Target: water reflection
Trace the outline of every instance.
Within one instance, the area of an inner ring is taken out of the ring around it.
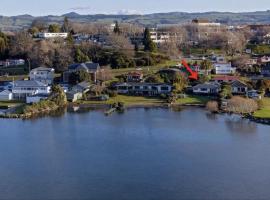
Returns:
[[[206,116],[208,120],[215,121],[218,119],[218,114],[211,113],[207,112],[209,113],[206,113]]]
[[[244,119],[239,116],[233,115],[229,116],[227,116],[225,120],[225,123],[228,130],[233,133],[249,134],[253,134],[257,132],[257,124],[247,119]]]

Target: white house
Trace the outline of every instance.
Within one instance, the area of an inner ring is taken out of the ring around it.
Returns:
[[[235,74],[236,70],[236,69],[234,66],[233,68],[230,62],[228,63],[214,63],[214,65],[215,73],[219,75],[234,74]]]
[[[29,75],[31,81],[32,80],[37,81],[47,84],[51,85],[53,83],[55,71],[53,68],[39,67],[37,68],[36,68],[32,70],[31,71]]]
[[[26,100],[27,95],[28,96],[32,96],[38,94],[50,94],[51,90],[51,87],[47,84],[37,81],[33,80],[29,80],[27,81],[15,81],[14,84],[12,91],[14,100],[15,99],[22,99]]]
[[[13,95],[11,91],[7,90],[3,90],[5,91],[0,92],[0,101],[9,101],[13,99]]]
[[[64,38],[64,39],[68,37],[68,33],[38,33],[38,38],[47,39],[60,38]]]

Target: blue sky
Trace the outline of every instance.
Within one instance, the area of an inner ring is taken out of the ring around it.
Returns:
[[[30,14],[36,16],[51,14],[55,14],[60,15],[69,12],[77,12],[81,14],[86,14],[105,13],[109,14],[114,13],[142,13],[167,12],[174,11],[195,12],[218,11],[229,11],[233,12],[263,10],[270,10],[270,5],[269,0],[198,0],[47,0],[43,1],[37,0],[1,0],[0,7],[0,15],[5,15],[7,16],[23,14]]]

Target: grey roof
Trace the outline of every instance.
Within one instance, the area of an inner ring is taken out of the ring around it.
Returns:
[[[55,70],[53,68],[41,67],[37,67],[39,68],[35,68],[30,71],[47,71],[50,72]]]
[[[232,83],[232,87],[247,87],[247,84],[246,84],[242,82],[237,80],[233,82]]]
[[[82,67],[88,69],[90,71],[97,71],[100,67],[101,66],[97,63],[89,62],[85,62],[87,63],[77,63],[73,64],[68,67],[69,70],[75,70],[79,67]]]
[[[88,82],[84,81],[85,82],[82,82],[76,85],[83,88],[88,88],[92,85]]]
[[[4,90],[0,92],[0,95],[8,95],[13,92],[10,91],[8,90]]]
[[[199,84],[193,87],[193,89],[205,88],[208,89],[216,89],[220,88],[220,85],[215,83],[202,83],[204,84]]]
[[[22,80],[20,81],[15,81],[14,84],[15,87],[47,87],[48,85],[44,83],[38,81],[32,80],[25,80],[27,81]]]

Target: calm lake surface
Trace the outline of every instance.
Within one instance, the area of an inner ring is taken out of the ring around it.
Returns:
[[[222,115],[209,115],[204,110],[192,108],[179,112],[175,112],[165,109],[131,109],[122,114],[117,114],[107,117],[101,112],[97,111],[79,114],[73,113],[68,113],[61,117],[48,117],[30,121],[0,119],[0,199],[50,199],[133,200],[143,200],[220,199],[270,199],[270,126],[265,126],[230,116]]]

